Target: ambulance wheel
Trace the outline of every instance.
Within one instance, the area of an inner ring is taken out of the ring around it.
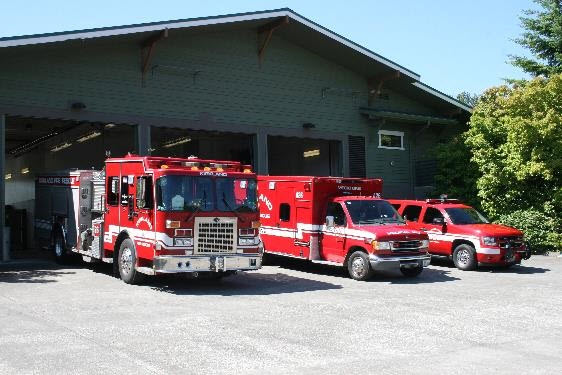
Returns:
[[[137,258],[135,248],[132,240],[126,237],[121,244],[118,255],[118,266],[119,274],[121,278],[125,283],[130,284],[137,284],[141,282],[144,275],[136,271],[135,267]]]
[[[418,266],[416,267],[410,268],[406,268],[404,267],[400,268],[401,273],[406,277],[412,278],[415,277],[419,276],[422,272],[423,270],[423,266]]]
[[[373,272],[370,264],[369,259],[367,254],[361,251],[356,251],[348,258],[348,272],[351,278],[361,281],[368,280],[372,276]]]
[[[55,260],[58,264],[65,264],[69,262],[69,257],[66,250],[64,238],[62,234],[61,230],[55,230],[53,237],[53,248],[52,248]]]
[[[473,246],[466,244],[461,244],[454,249],[453,256],[453,261],[456,267],[461,270],[465,271],[470,270],[474,270],[477,266],[476,252]]]

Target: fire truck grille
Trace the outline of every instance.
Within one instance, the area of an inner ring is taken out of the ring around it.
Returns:
[[[391,243],[392,251],[398,252],[403,251],[414,251],[419,249],[422,245],[421,241],[417,240],[412,240],[414,241],[392,241]]]
[[[195,253],[232,253],[236,251],[236,234],[237,224],[235,219],[227,218],[199,218],[196,220],[195,247]]]

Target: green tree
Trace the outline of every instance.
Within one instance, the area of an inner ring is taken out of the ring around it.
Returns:
[[[524,16],[520,17],[522,26],[525,30],[520,38],[515,39],[516,42],[527,49],[533,54],[534,58],[510,55],[510,62],[524,71],[536,77],[541,76],[547,77],[553,74],[562,73],[562,0],[533,0],[543,9],[539,10],[528,10],[524,11]]]
[[[562,74],[557,74],[547,78],[537,78],[522,84],[492,88],[486,91],[480,98],[470,120],[470,127],[466,134],[466,143],[473,155],[472,160],[477,166],[480,174],[477,185],[483,209],[494,219],[508,223],[529,231],[540,231],[547,234],[530,233],[534,246],[544,249],[562,248]]]
[[[471,107],[474,107],[478,101],[479,97],[479,95],[470,93],[466,91],[463,91],[457,95],[457,100]]]

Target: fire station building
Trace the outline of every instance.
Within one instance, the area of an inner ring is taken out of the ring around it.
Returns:
[[[0,236],[10,237],[10,249],[33,247],[35,193],[34,181],[38,174],[72,168],[101,168],[106,155],[121,156],[130,151],[141,155],[183,156],[242,161],[253,165],[260,174],[379,177],[384,179],[384,196],[389,197],[424,197],[432,188],[435,163],[432,152],[436,143],[462,131],[470,115],[469,107],[421,82],[418,74],[327,29],[288,9],[34,35],[0,38],[0,175],[0,227],[9,226]]]

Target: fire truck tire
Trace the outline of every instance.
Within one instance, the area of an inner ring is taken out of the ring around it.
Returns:
[[[52,248],[55,260],[58,264],[67,264],[69,261],[69,256],[66,250],[64,238],[62,233],[60,229],[56,229],[53,234],[53,248]]]
[[[136,257],[136,251],[132,240],[126,237],[122,242],[119,249],[118,260],[118,266],[119,274],[121,278],[125,283],[130,284],[136,284],[140,283],[144,279],[144,275],[136,271],[135,267],[137,258]]]
[[[419,276],[421,274],[423,270],[423,266],[416,266],[418,267],[410,268],[400,268],[401,273],[406,277],[411,277],[411,278]]]
[[[461,270],[465,271],[472,270],[476,269],[477,265],[477,261],[475,248],[473,246],[466,244],[460,244],[454,249],[453,256],[453,261],[456,267]]]
[[[368,256],[365,252],[361,251],[355,251],[349,258],[347,263],[349,276],[355,280],[362,281],[367,280],[372,277],[373,273]]]

